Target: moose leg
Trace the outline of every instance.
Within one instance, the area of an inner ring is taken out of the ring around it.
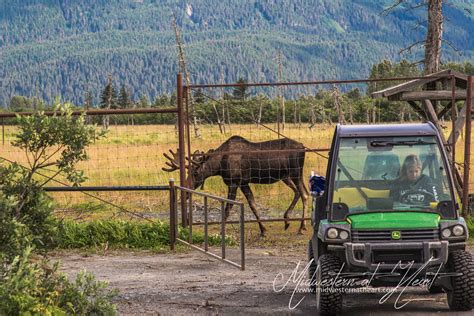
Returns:
[[[235,200],[236,198],[236,197],[238,186],[234,184],[230,184],[228,188],[228,197],[226,197],[230,200]],[[227,219],[233,206],[233,204],[231,203],[226,203],[225,210],[225,219]]]
[[[300,197],[300,194],[298,189],[294,183],[290,178],[285,178],[287,179],[282,179],[282,180],[286,185],[292,189],[294,193],[294,197],[293,200],[288,208],[284,214],[284,219],[288,219],[289,215],[294,208],[297,202]],[[287,230],[290,225],[288,221],[285,221],[285,230]]]
[[[309,193],[305,186],[303,181],[300,177],[297,182],[297,185],[299,193],[300,193],[303,205],[302,221],[299,229],[298,234],[302,234],[302,230],[306,230],[305,220],[304,220],[308,206],[308,201]]]
[[[266,229],[264,227],[260,220],[255,203],[254,197],[249,185],[248,184],[244,184],[240,186],[240,187],[246,198],[252,211],[254,214],[258,222],[262,238],[263,237],[264,237]]]

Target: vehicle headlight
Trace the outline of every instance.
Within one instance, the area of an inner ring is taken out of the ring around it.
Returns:
[[[461,225],[457,225],[453,227],[452,231],[454,236],[462,236],[464,233],[464,229]]]
[[[447,238],[451,236],[451,230],[449,229],[444,229],[442,232],[442,236],[445,238]]]
[[[328,229],[327,233],[327,237],[331,239],[334,239],[338,237],[338,230],[334,228],[329,228],[331,229]]]
[[[349,236],[347,231],[343,230],[341,231],[340,231],[339,235],[340,239],[344,240],[348,239]]]

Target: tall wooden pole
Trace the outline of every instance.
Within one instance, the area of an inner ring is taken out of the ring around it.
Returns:
[[[177,78],[177,97],[178,119],[178,127],[179,155],[180,177],[180,186],[186,187],[186,179],[185,156],[185,140],[184,142],[185,132],[184,119],[183,92],[182,77],[181,73],[178,73]],[[186,192],[180,189],[181,197],[181,206],[182,226],[185,227],[187,226],[186,195]]]
[[[468,76],[467,81],[467,86],[466,109],[465,146],[464,172],[463,184],[462,207],[462,212],[464,217],[468,216],[469,204],[469,183],[470,161],[471,133],[471,125],[472,117],[471,119],[472,95],[472,76]]]

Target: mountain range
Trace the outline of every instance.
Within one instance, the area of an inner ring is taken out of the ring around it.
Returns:
[[[172,22],[174,14],[182,34],[187,65],[193,83],[230,83],[242,78],[248,82],[278,82],[277,54],[281,51],[282,81],[365,78],[373,65],[384,59],[395,61],[406,58],[415,63],[423,58],[423,47],[417,45],[411,51],[400,54],[400,50],[424,39],[426,32],[426,8],[412,9],[410,0],[386,15],[383,11],[397,0],[248,0],[193,0],[183,1],[159,0],[0,0],[0,106],[6,106],[13,95],[35,96],[50,102],[57,96],[79,105],[83,103],[86,90],[92,92],[94,103],[98,103],[100,94],[110,75],[117,89],[124,84],[134,99],[145,96],[152,101],[157,95],[174,92],[178,69],[176,42]],[[445,17],[442,61],[474,61],[474,0],[446,0],[442,11]]]

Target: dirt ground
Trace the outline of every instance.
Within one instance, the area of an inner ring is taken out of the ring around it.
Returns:
[[[120,314],[131,315],[151,314],[158,315],[228,315],[273,314],[284,315],[288,314],[305,315],[315,314],[315,299],[311,293],[296,293],[290,302],[295,283],[290,282],[284,290],[279,293],[275,292],[274,287],[281,288],[294,270],[297,264],[301,261],[300,272],[306,263],[306,248],[301,241],[295,248],[283,247],[254,247],[247,249],[246,270],[242,271],[225,263],[220,262],[194,250],[182,250],[175,253],[159,254],[147,252],[111,252],[106,254],[74,253],[56,254],[55,258],[62,262],[62,270],[71,276],[82,269],[92,271],[99,280],[109,280],[111,287],[121,290],[116,302]],[[454,315],[447,307],[445,294],[432,295],[422,288],[407,288],[398,301],[398,305],[409,303],[397,311],[394,306],[398,293],[394,295],[383,304],[379,302],[384,293],[360,294],[347,294],[344,298],[344,314],[351,315],[415,315]],[[239,253],[235,250],[229,250],[229,257],[237,259]],[[295,305],[302,299],[301,303],[294,309],[289,309],[289,304]],[[455,315],[473,315],[471,311]],[[283,274],[280,279],[275,280],[279,273]]]

